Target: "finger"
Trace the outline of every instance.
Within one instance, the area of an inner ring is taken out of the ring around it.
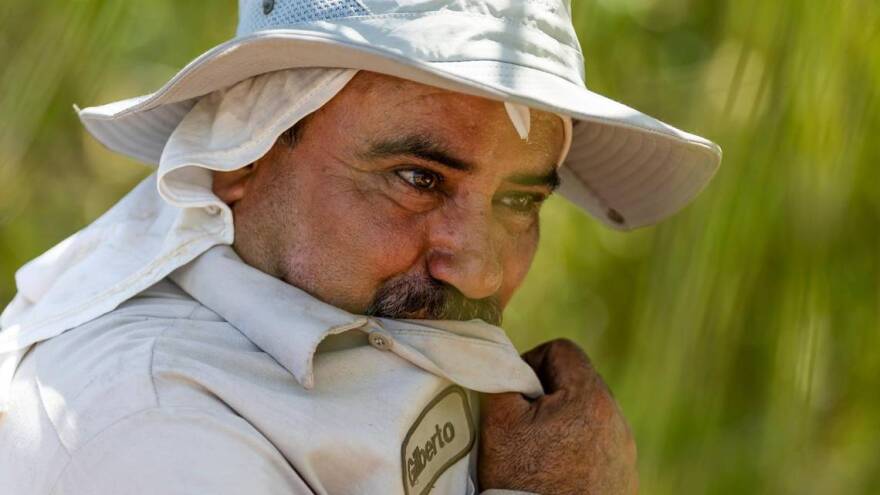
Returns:
[[[486,394],[481,394],[480,399],[480,408],[481,422],[484,424],[508,424],[521,418],[528,413],[531,405],[530,401],[521,394],[514,392],[506,392],[508,393]]]
[[[522,357],[536,372],[541,380],[546,392],[550,394],[559,390],[567,390],[574,391],[582,389],[598,377],[589,359],[579,346],[567,339],[558,339],[543,344],[525,353]]]
[[[542,370],[547,351],[553,341],[549,341],[543,343],[521,355],[522,359],[533,368],[536,372]]]

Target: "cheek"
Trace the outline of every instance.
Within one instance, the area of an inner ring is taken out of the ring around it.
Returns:
[[[320,257],[324,275],[345,280],[344,285],[355,305],[364,305],[369,303],[380,285],[390,278],[410,270],[422,255],[422,228],[418,219],[411,215],[404,214],[378,190],[365,187],[346,177],[328,177],[308,188],[308,199],[305,210],[311,212],[301,234],[314,249],[309,257],[313,260]],[[315,256],[314,250],[320,250],[320,256]]]
[[[504,268],[504,278],[499,293],[499,298],[504,308],[525,279],[536,253],[538,242],[538,229],[536,227],[517,239],[507,241],[505,250],[501,252],[502,264]]]

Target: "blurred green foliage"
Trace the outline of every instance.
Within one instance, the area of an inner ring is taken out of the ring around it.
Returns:
[[[880,494],[880,166],[880,4],[875,0],[698,1],[694,0],[575,0],[573,11],[586,56],[589,87],[679,126],[707,136],[724,146],[725,159],[718,177],[693,206],[662,226],[625,234],[608,231],[559,198],[545,208],[542,244],[532,272],[507,313],[506,327],[522,350],[552,337],[565,336],[583,344],[614,390],[638,437],[643,494]],[[13,270],[101,214],[151,170],[103,149],[80,128],[70,104],[85,106],[151,92],[193,57],[233,34],[235,2],[92,0],[5,1],[0,5],[0,302],[14,295]]]

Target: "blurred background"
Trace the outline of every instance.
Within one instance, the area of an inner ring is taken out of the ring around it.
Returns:
[[[615,393],[638,438],[642,494],[880,494],[880,144],[880,4],[875,0],[738,0],[574,0],[573,12],[585,51],[589,88],[722,144],[726,158],[714,182],[693,205],[664,225],[625,234],[608,231],[561,199],[553,199],[544,210],[542,245],[530,276],[507,312],[505,326],[521,351],[560,335],[583,344]],[[233,35],[235,1],[4,0],[0,10],[0,305],[13,298],[15,268],[95,219],[151,170],[103,149],[80,128],[71,105],[89,106],[153,91],[196,55]]]

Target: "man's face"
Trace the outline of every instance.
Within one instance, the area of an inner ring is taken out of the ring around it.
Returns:
[[[499,324],[500,313],[523,280],[533,259],[539,236],[539,207],[558,181],[555,165],[564,146],[563,122],[553,114],[533,111],[529,140],[519,138],[501,103],[362,71],[337,96],[298,127],[294,144],[279,140],[268,154],[245,169],[215,175],[214,191],[234,209],[235,250],[249,264],[302,289],[324,301],[354,313],[403,318],[461,319],[481,318]]]

